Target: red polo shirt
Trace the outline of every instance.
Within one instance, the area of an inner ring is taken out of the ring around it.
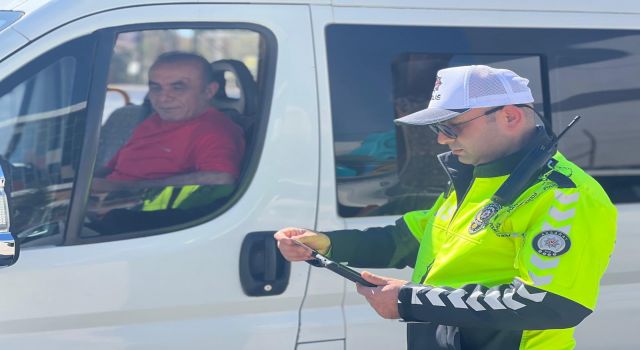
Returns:
[[[231,174],[237,178],[244,153],[245,143],[242,129],[221,112],[211,108],[198,117],[185,121],[174,122],[164,121],[156,113],[137,126],[128,142],[120,149],[107,165],[112,171],[106,178],[117,180],[142,180],[159,179],[181,174],[204,171],[219,172]]]

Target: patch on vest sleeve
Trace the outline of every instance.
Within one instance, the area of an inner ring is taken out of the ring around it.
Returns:
[[[500,204],[494,203],[490,203],[478,212],[469,227],[469,233],[474,234],[478,232],[484,228],[488,224],[492,217],[496,215],[496,214],[501,208]]]
[[[555,257],[564,254],[570,249],[571,243],[569,238],[564,232],[553,230],[549,230],[547,231],[542,231],[533,238],[532,244],[535,251],[542,256]]]

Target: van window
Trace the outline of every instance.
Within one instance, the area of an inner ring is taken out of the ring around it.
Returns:
[[[12,185],[11,192],[12,230],[25,247],[37,245],[61,243],[66,220],[70,205],[70,199],[83,141],[86,113],[90,55],[94,43],[88,38],[82,38],[66,44],[40,57],[0,83],[0,155],[10,162]]]
[[[259,111],[258,104],[265,61],[265,43],[261,33],[247,29],[185,29],[124,31],[117,36],[110,67],[107,91],[95,170],[82,238],[90,238],[120,235],[161,233],[202,222],[216,216],[239,191],[248,161],[254,150]]]
[[[328,31],[331,91],[338,206],[339,214],[344,217],[390,215],[402,214],[408,211],[429,208],[447,185],[447,177],[435,157],[448,149],[437,143],[436,137],[428,128],[395,126],[393,120],[427,107],[438,69],[471,64],[485,64],[514,70],[530,79],[530,85],[537,101],[542,101],[541,56],[507,53],[485,54],[457,53],[468,50],[452,50],[448,53],[433,42],[420,36],[423,29],[399,28],[375,28],[371,34],[355,26],[333,26]],[[459,33],[449,33],[449,39],[454,39]],[[366,43],[364,52],[356,43]],[[542,113],[541,104],[535,108]]]
[[[338,214],[344,217],[394,215],[430,207],[439,193],[446,188],[446,176],[434,156],[448,149],[436,143],[435,136],[427,128],[394,126],[393,120],[426,107],[432,91],[437,70],[448,67],[472,64],[482,64],[511,69],[530,80],[536,111],[549,122],[558,134],[577,113],[584,117],[560,142],[560,151],[599,180],[614,202],[640,202],[640,153],[635,152],[640,123],[634,121],[633,113],[640,108],[640,81],[634,78],[640,74],[640,58],[639,33],[634,31],[553,29],[464,28],[351,25],[330,25],[326,30],[336,173]]]
[[[0,11],[0,31],[8,27],[9,26],[17,20],[23,15],[21,12],[7,11]]]
[[[581,115],[583,119],[560,142],[560,150],[598,180],[614,203],[627,203],[640,202],[640,146],[640,120],[636,115],[640,109],[640,43],[640,33],[633,31],[595,31],[591,36],[581,35],[569,36],[567,45],[559,48],[549,60],[550,64],[549,78],[556,133],[566,126],[575,115]]]

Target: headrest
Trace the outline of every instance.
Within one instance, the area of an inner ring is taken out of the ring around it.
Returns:
[[[257,85],[246,65],[238,60],[226,59],[211,63],[214,74],[219,84],[219,88],[215,96],[212,98],[211,105],[224,112],[234,112],[244,116],[251,116],[257,113],[257,103],[258,99],[257,92]],[[239,87],[239,96],[227,96],[227,83],[229,78],[227,72],[231,74],[235,80],[235,84]]]

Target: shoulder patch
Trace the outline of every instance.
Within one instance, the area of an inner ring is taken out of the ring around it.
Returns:
[[[547,176],[547,178],[557,184],[559,188],[576,188],[576,184],[567,176],[555,170],[552,170]]]
[[[533,248],[539,255],[550,257],[555,257],[565,253],[571,248],[571,242],[568,236],[563,232],[555,230],[550,230],[546,231],[542,231],[534,237],[532,242]]]

